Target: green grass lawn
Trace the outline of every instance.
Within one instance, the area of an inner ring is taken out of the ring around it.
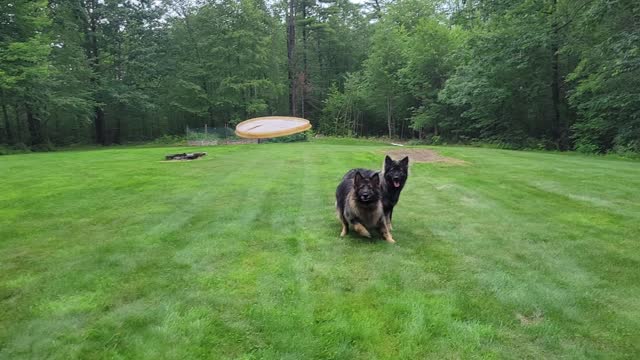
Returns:
[[[531,358],[640,358],[640,162],[565,154],[519,152],[474,148],[437,148],[441,154],[467,161],[467,165],[412,163],[411,176],[394,213],[395,245],[353,237],[340,238],[334,207],[334,190],[342,175],[352,167],[378,168],[388,147],[372,143],[323,142],[210,147],[205,159],[186,163],[160,163],[163,154],[185,150],[176,148],[129,148],[6,156],[0,158],[0,358],[111,359],[259,358],[306,359]]]

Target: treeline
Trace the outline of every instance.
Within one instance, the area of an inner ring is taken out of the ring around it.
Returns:
[[[403,0],[390,4],[373,27],[369,54],[361,70],[349,75],[343,87],[332,89],[324,107],[323,130],[341,134],[386,133],[390,136],[416,136],[434,142],[447,141],[460,142],[483,141],[516,148],[575,149],[587,152],[603,152],[613,150],[621,152],[640,152],[640,2],[633,0],[540,0],[506,1],[466,0],[439,2],[427,2],[420,0]]]
[[[253,116],[288,114],[309,118],[318,132],[331,135],[418,138],[426,142],[490,142],[513,148],[575,149],[586,152],[640,152],[640,2],[633,0],[392,0],[355,4],[345,0],[216,0],[135,1],[129,0],[7,0],[0,3],[0,143],[36,149],[78,143],[112,144],[183,134],[185,127],[226,127]]]
[[[360,7],[343,0],[323,2],[296,2],[291,18],[287,2],[272,3],[269,7],[264,0],[173,1],[94,0],[8,0],[0,3],[0,103],[2,110],[0,125],[0,143],[47,149],[51,144],[60,145],[87,142],[109,144],[183,134],[186,127],[218,127],[231,126],[250,117],[293,112],[300,116],[318,119],[328,87],[334,83],[340,83],[347,73],[357,70],[366,53],[369,24]],[[287,21],[290,17],[297,32],[293,34],[293,57],[288,61]],[[289,105],[290,88],[294,103]]]

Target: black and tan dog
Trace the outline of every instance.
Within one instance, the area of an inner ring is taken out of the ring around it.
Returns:
[[[368,171],[365,176],[357,169],[352,169],[343,178],[336,190],[336,204],[338,216],[342,224],[341,236],[344,236],[348,233],[350,224],[356,232],[362,236],[367,237],[371,237],[369,229],[378,229],[386,241],[390,243],[396,243],[389,230],[381,199],[382,193],[379,173]]]
[[[398,161],[393,160],[387,155],[385,158],[383,169],[383,176],[384,180],[381,185],[382,189],[382,196],[383,210],[390,229],[393,229],[392,222],[392,215],[394,207],[398,204],[400,194],[405,185],[408,178],[408,172],[409,160],[408,156]]]
[[[381,199],[384,213],[389,229],[393,229],[392,220],[393,209],[397,204],[399,200],[400,194],[404,187],[408,178],[409,157],[404,157],[403,159],[396,161],[392,159],[387,155],[384,161],[382,175],[383,180],[380,185],[381,189]],[[344,178],[353,180],[357,171],[365,178],[369,178],[374,174],[378,174],[381,172],[360,168],[349,171]]]

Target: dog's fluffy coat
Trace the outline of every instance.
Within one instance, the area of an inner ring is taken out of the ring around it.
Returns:
[[[392,160],[389,156],[385,156],[382,172],[360,168],[351,170],[345,175],[343,179],[349,179],[353,181],[355,174],[359,172],[364,178],[369,178],[375,174],[381,174],[382,180],[380,184],[381,192],[381,199],[384,215],[389,229],[393,229],[392,222],[393,209],[397,204],[399,200],[400,194],[404,187],[408,178],[409,157],[405,157],[400,160]]]
[[[386,241],[393,243],[395,242],[389,230],[386,217],[383,210],[382,195],[382,188],[380,182],[380,174],[376,172],[361,172],[360,169],[353,169],[346,173],[336,190],[336,204],[338,216],[342,224],[341,236],[345,236],[348,233],[350,224],[358,234],[367,237],[371,237],[368,229],[378,229]]]

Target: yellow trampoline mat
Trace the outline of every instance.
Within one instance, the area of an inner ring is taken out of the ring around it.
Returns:
[[[279,116],[269,116],[250,119],[242,122],[237,125],[235,131],[236,135],[245,138],[250,138],[254,139],[263,138],[270,138],[290,135],[305,131],[311,128],[311,125],[309,121],[305,119],[295,117]]]

